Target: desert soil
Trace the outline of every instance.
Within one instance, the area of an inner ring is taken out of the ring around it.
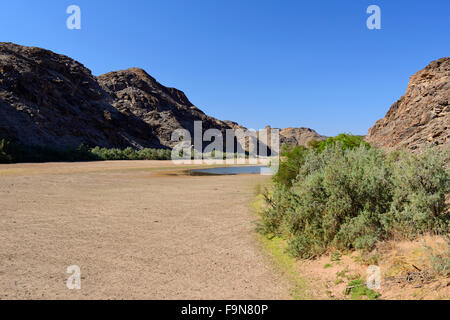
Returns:
[[[223,176],[186,176],[175,172],[171,162],[146,161],[0,165],[0,299],[282,299],[289,298],[289,290],[282,277],[273,270],[268,259],[259,249],[254,233],[254,217],[249,205],[255,193],[255,185],[265,181],[266,177],[255,175]],[[65,269],[75,264],[81,268],[81,290],[70,290],[65,286],[69,275]]]

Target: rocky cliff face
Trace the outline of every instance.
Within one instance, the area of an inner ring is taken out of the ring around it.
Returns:
[[[301,127],[299,128],[291,128],[279,129],[280,149],[281,150],[283,146],[287,145],[292,146],[303,146],[307,147],[312,140],[316,140],[320,141],[324,140],[328,137],[318,134],[315,130],[307,128]],[[271,137],[270,132],[274,129],[268,126],[264,129],[268,133],[267,140],[269,148],[271,147]]]
[[[193,138],[194,132],[194,121],[202,121],[202,130],[215,129],[220,130],[225,137],[225,129],[231,129],[232,123],[221,121],[207,115],[191,103],[182,91],[172,88],[167,88],[159,83],[142,69],[132,68],[127,70],[112,72],[106,74],[98,77],[98,80],[103,89],[113,98],[112,105],[123,114],[141,119],[151,127],[156,133],[162,144],[169,147],[173,147],[177,142],[171,141],[173,131],[179,128],[187,129]]]
[[[444,147],[449,147],[450,143],[450,108],[449,104],[450,98],[450,58],[443,58],[434,61],[411,77],[407,90],[404,96],[394,103],[384,118],[376,122],[374,126],[370,129],[366,139],[370,144],[390,150],[405,147],[409,149],[418,151],[427,145],[435,144]]]
[[[98,83],[96,79],[86,67],[70,58],[39,48],[25,47],[9,43],[0,43],[0,136],[12,139],[24,144],[59,146],[77,146],[82,143],[110,147],[141,146],[161,146],[159,140],[151,127],[142,120],[136,117],[127,117],[111,105],[112,99]]]
[[[202,121],[204,130],[214,128],[224,132],[231,128],[229,124],[206,115],[192,104],[181,91],[163,86],[141,69],[132,69],[105,74],[97,78],[92,75],[90,70],[71,58],[38,48],[21,46],[10,43],[0,43],[0,136],[28,145],[75,146],[82,144],[110,147],[171,147],[176,143],[171,141],[171,134],[175,129],[182,128],[189,130],[193,136],[193,121]]]
[[[194,136],[194,121],[202,121],[202,130],[217,129],[225,136],[226,129],[246,129],[237,123],[230,121],[222,121],[209,116],[193,105],[182,91],[163,86],[143,70],[135,68],[109,73],[96,77],[80,63],[66,56],[57,54],[40,48],[25,47],[10,43],[0,43],[0,138],[5,138],[27,145],[38,145],[62,147],[83,145],[124,148],[130,146],[136,148],[152,147],[157,148],[171,148],[177,143],[171,140],[173,130],[185,128]],[[300,144],[305,145],[311,138],[318,139],[322,138],[314,130],[302,128],[296,129],[289,128],[281,131],[281,143]]]
[[[307,128],[288,128],[280,130],[280,144],[282,145],[287,144],[291,145],[308,146],[308,143],[313,140],[317,140],[321,141],[326,139],[327,137],[323,136],[319,134],[314,130]]]

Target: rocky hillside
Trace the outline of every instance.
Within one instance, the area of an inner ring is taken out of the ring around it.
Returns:
[[[112,106],[113,99],[98,83],[96,79],[86,67],[71,58],[38,48],[21,46],[9,43],[0,43],[0,136],[28,145],[71,146],[77,146],[82,143],[107,147],[144,146],[162,146],[152,127],[137,117],[126,116]]]
[[[448,147],[450,143],[450,58],[443,58],[434,61],[411,77],[406,93],[397,102],[393,104],[384,118],[376,122],[374,126],[369,131],[366,140],[373,145],[384,148],[388,150],[405,147],[411,150],[419,150],[428,145],[433,144]]]
[[[224,134],[227,129],[245,129],[236,122],[219,120],[209,116],[193,105],[182,91],[164,86],[159,83],[142,69],[132,68],[127,70],[112,72],[96,77],[80,63],[66,56],[57,54],[44,49],[0,42],[0,138],[5,138],[27,145],[37,145],[63,147],[83,145],[124,148],[130,146],[138,149],[146,147],[163,148],[173,147],[176,142],[171,141],[172,131],[181,128],[189,130],[193,138],[194,121],[202,121],[203,130],[217,129]],[[289,128],[281,131],[281,143],[300,144],[304,145],[312,138],[322,138],[314,130],[302,128],[296,129]]]
[[[225,137],[225,129],[231,129],[232,123],[221,121],[207,115],[191,103],[182,91],[172,88],[167,88],[159,83],[142,69],[132,68],[127,70],[112,72],[106,74],[98,77],[98,82],[102,87],[113,99],[112,106],[124,114],[130,117],[135,117],[142,120],[150,126],[154,131],[163,145],[171,147],[178,142],[171,141],[172,133],[175,129],[182,128],[189,130],[193,137],[194,127],[194,121],[202,121],[203,130],[212,129],[219,129]]]
[[[109,73],[98,78],[94,77],[91,72],[80,63],[68,57],[39,48],[21,46],[10,43],[0,43],[0,136],[28,145],[77,146],[83,143],[87,145],[109,147],[124,147],[131,146],[136,148],[151,147],[159,148],[173,146],[170,140],[172,131],[178,128],[185,128],[191,131],[195,120],[203,121],[204,129],[215,128],[221,130],[231,128],[228,124],[208,116],[191,104],[182,91],[164,87],[142,70],[134,69]]]
[[[280,129],[278,128],[280,136],[280,150],[284,145],[295,146],[303,146],[307,147],[310,141],[315,140],[325,140],[327,137],[318,134],[315,130],[307,128],[299,127],[301,128],[292,128]],[[267,140],[270,149],[271,143],[271,139],[270,130],[276,128],[271,128],[270,126],[266,126],[264,130],[268,133]]]
[[[327,137],[318,134],[314,129],[304,128],[300,128],[288,128],[280,130],[280,144],[282,145],[286,144],[293,145],[297,145],[308,146],[308,143],[313,140],[325,140]]]

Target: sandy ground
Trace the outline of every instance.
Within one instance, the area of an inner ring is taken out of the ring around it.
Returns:
[[[153,161],[124,162],[0,165],[0,299],[277,299],[290,298],[285,282],[270,266],[270,262],[260,251],[254,236],[254,216],[249,207],[256,185],[268,178],[257,175],[221,176],[189,176],[168,174],[172,163]],[[65,286],[69,275],[65,271],[71,264],[81,267],[81,290],[70,290]]]
[[[378,299],[387,300],[450,300],[450,278],[442,275],[428,274],[432,269],[430,256],[438,254],[448,257],[446,241],[443,237],[427,235],[413,241],[406,240],[381,242],[374,251],[367,253],[355,251],[340,255],[338,259],[329,253],[313,260],[296,261],[294,267],[297,273],[307,281],[307,288],[312,292],[312,296],[316,299],[332,299],[336,300],[351,299],[350,295],[345,294],[347,286],[351,280],[362,279],[365,283],[372,272],[369,268],[370,265],[378,266],[380,274],[380,286],[374,290],[382,295]],[[368,299],[364,295],[359,299]],[[417,267],[423,272],[418,272]]]

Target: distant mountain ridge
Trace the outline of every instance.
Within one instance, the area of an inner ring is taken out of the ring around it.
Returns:
[[[328,137],[318,134],[315,130],[308,128],[301,127],[299,128],[286,128],[280,130],[280,145],[284,145],[288,144],[292,146],[302,145],[303,146],[308,146],[309,142],[313,140],[324,140]]]
[[[68,57],[44,49],[0,42],[0,136],[26,145],[40,145],[60,147],[75,146],[82,144],[93,146],[126,148],[130,146],[137,149],[148,147],[159,148],[172,148],[176,142],[171,141],[172,132],[176,129],[186,128],[193,136],[194,121],[202,121],[203,130],[217,129],[224,134],[227,129],[245,128],[235,122],[219,120],[206,114],[192,104],[183,92],[177,89],[163,86],[143,70],[136,68],[112,72],[96,77],[80,63]],[[289,128],[281,131],[281,143],[288,142],[292,144],[305,144],[308,139],[321,136],[311,129],[301,128]]]

